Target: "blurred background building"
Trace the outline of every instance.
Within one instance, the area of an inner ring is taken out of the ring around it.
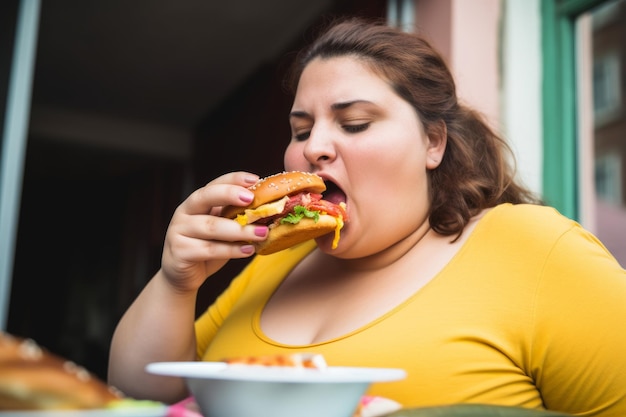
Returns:
[[[510,142],[516,154],[520,177],[550,204],[594,232],[626,266],[626,41],[626,0],[294,0],[182,1],[4,0],[0,6],[0,121],[3,127],[0,173],[0,328],[34,340],[105,377],[109,342],[116,322],[159,265],[164,234],[174,209],[190,192],[224,172],[243,169],[266,175],[282,169],[282,151],[289,139],[288,113],[291,99],[281,88],[281,78],[294,52],[311,39],[318,25],[335,17],[351,15],[385,19],[391,24],[426,35],[445,55],[457,79],[460,98],[479,109]],[[247,261],[235,261],[205,283],[198,300],[198,312],[202,311]]]

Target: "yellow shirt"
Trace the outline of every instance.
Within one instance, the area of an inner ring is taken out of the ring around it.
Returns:
[[[210,362],[231,356],[294,352],[322,353],[330,365],[403,368],[409,373],[407,379],[397,382],[373,384],[369,393],[394,399],[407,407],[413,407],[460,403],[483,403],[552,409],[585,416],[626,416],[626,273],[598,240],[575,223],[548,207],[504,204],[493,209],[480,221],[460,251],[434,279],[404,302],[376,320],[344,336],[315,345],[295,346],[281,344],[265,336],[259,324],[262,310],[272,293],[294,266],[315,247],[312,242],[269,256],[255,258],[196,323],[199,357]]]

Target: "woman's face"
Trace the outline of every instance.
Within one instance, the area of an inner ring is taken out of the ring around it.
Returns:
[[[328,189],[325,198],[334,202],[345,201],[349,219],[342,231],[338,249],[331,250],[332,234],[318,239],[320,250],[341,258],[358,258],[378,253],[422,230],[427,219],[429,208],[427,170],[436,168],[443,155],[445,139],[429,138],[425,135],[421,121],[412,106],[395,93],[386,80],[370,69],[363,60],[350,56],[326,59],[316,58],[308,64],[301,76],[290,115],[292,138],[286,150],[284,162],[286,170],[298,170],[315,172],[327,181]]]

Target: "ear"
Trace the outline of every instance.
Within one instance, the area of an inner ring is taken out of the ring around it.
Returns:
[[[445,123],[443,120],[439,120],[439,122],[431,127],[428,134],[427,155],[426,168],[431,170],[437,168],[440,164],[444,155],[447,143],[447,128]]]

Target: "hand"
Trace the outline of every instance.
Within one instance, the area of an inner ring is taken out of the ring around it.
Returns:
[[[234,172],[219,177],[192,193],[175,211],[167,231],[163,250],[161,271],[171,286],[183,292],[196,291],[208,277],[217,271],[230,259],[248,257],[254,253],[254,247],[248,242],[264,240],[267,236],[267,228],[263,226],[242,226],[231,219],[220,217],[222,207],[228,205],[247,206],[255,196],[247,188],[258,180],[258,176],[245,172]]]

